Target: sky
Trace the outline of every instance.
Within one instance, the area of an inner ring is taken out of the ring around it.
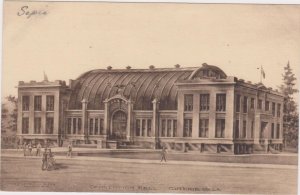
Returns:
[[[174,67],[175,64],[179,64],[183,67],[191,67],[200,66],[204,63],[218,66],[229,76],[233,76],[256,83],[260,81],[260,72],[257,68],[262,66],[267,76],[262,82],[268,87],[277,88],[282,82],[283,67],[289,62],[298,80],[300,73],[300,5],[227,5],[197,4],[143,3],[139,4],[133,3],[66,2],[26,2],[4,1],[2,81],[2,98],[9,95],[17,95],[18,80],[27,82],[31,80],[42,81],[44,70],[50,80],[63,80],[76,79],[80,74],[93,69],[105,68],[109,66],[116,68],[124,68],[129,65],[133,68],[148,68],[150,64],[159,67]],[[37,10],[47,14],[33,15],[29,17],[23,14],[24,6],[29,6],[26,10],[31,12]]]

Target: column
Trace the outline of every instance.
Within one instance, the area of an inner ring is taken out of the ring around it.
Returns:
[[[216,93],[213,89],[210,94],[210,102],[209,119],[209,133],[208,137],[211,138],[215,138],[215,131],[216,115]]]
[[[132,117],[132,103],[130,99],[129,99],[127,103],[128,108],[127,117],[127,128],[126,133],[128,134],[126,135],[127,137],[128,142],[130,140],[131,132],[131,128],[132,124],[131,123],[132,119],[131,115]]]
[[[107,98],[104,102],[105,107],[104,110],[104,122],[103,120],[104,124],[104,135],[108,135],[109,133],[109,101],[108,103]]]
[[[192,137],[195,138],[199,137],[199,120],[200,104],[200,94],[193,94],[193,116],[192,133]]]
[[[234,126],[233,128],[234,120],[234,89],[233,87],[227,91],[226,96],[226,108],[225,125],[225,138],[228,138],[233,139],[233,132]]]
[[[180,91],[178,91],[178,105],[177,122],[177,136],[179,137],[183,137],[183,130],[184,114],[184,94]]]
[[[87,120],[87,107],[88,101],[84,99],[81,101],[82,105],[82,126],[81,128],[85,138],[86,143],[88,138],[88,137]],[[71,133],[73,133],[72,131],[74,130],[72,129],[71,128]],[[73,120],[72,123],[73,125]],[[71,126],[73,127],[72,124]]]
[[[34,133],[34,119],[35,115],[34,110],[34,96],[32,95],[30,95],[30,99],[29,110],[29,132],[27,133],[32,134]]]
[[[46,132],[46,116],[47,118],[46,109],[46,95],[42,95],[41,98],[41,102],[42,100],[41,105],[41,134],[45,134]],[[53,126],[53,127],[55,131],[55,126]],[[53,131],[54,134],[57,132]]]
[[[159,103],[156,98],[152,101],[153,107],[153,112],[152,123],[151,136],[154,136],[155,138],[155,142],[154,147],[156,148],[160,147],[158,145],[158,139],[159,137],[158,132],[159,116],[158,112],[159,108]]]

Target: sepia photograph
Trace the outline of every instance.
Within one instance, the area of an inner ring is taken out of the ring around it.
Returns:
[[[300,71],[300,4],[220,4],[177,2],[151,2],[40,1],[4,0],[3,5],[1,96],[1,154],[0,191],[5,192],[65,192],[205,194],[298,194],[299,75]]]

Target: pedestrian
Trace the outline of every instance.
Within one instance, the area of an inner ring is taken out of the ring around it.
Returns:
[[[72,157],[72,145],[70,144],[69,143],[68,148],[67,157]]]
[[[29,154],[31,157],[32,153],[32,147],[31,143],[29,144],[28,145]]]
[[[48,152],[46,147],[44,150],[44,151],[42,159],[42,170],[46,170],[48,166],[47,163],[48,165]]]
[[[23,148],[24,157],[26,157],[27,153],[27,147],[26,143],[24,143]]]
[[[166,163],[166,152],[167,152],[165,147],[163,147],[161,153],[161,162],[164,160]]]
[[[40,156],[41,150],[41,144],[39,142],[37,146],[36,149],[37,147],[36,156]]]

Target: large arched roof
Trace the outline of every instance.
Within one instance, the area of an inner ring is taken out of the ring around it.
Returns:
[[[104,105],[103,101],[107,98],[111,98],[118,93],[122,93],[122,95],[129,99],[130,97],[134,104],[134,109],[139,110],[148,110],[152,109],[152,99],[157,98],[160,102],[160,109],[169,110],[176,109],[177,105],[177,93],[176,86],[174,85],[177,80],[183,80],[188,79],[191,74],[199,68],[168,68],[160,69],[162,68],[142,69],[100,69],[87,72],[78,77],[73,83],[71,88],[72,90],[69,103],[69,109],[81,109],[81,101],[84,99],[88,101],[88,109],[93,110],[104,110]]]

